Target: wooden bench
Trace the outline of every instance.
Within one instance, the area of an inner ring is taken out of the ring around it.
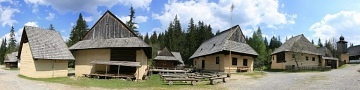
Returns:
[[[195,85],[195,81],[196,82],[200,81],[198,79],[190,78],[165,78],[165,81],[168,82],[168,85],[172,85],[174,81],[191,81],[191,85]]]
[[[221,78],[223,82],[226,83],[226,82],[225,78],[228,78],[226,77],[214,77],[209,79],[211,85],[213,85],[217,82],[214,81],[218,80],[221,80]]]

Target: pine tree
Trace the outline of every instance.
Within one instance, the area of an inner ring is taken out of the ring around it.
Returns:
[[[144,38],[144,41],[148,44],[150,44],[151,43],[149,39],[148,33],[147,32]]]
[[[55,29],[52,24],[51,25],[50,23],[49,30],[55,30]]]
[[[0,65],[2,65],[5,58],[6,52],[7,46],[6,48],[7,42],[6,44],[6,39],[5,37],[2,41],[0,48]]]
[[[158,43],[157,39],[158,41],[158,37],[156,31],[154,31],[154,33],[150,36],[150,40],[152,44],[157,44]]]
[[[10,32],[10,37],[8,45],[7,53],[11,53],[15,51],[16,51],[16,42],[17,42],[15,38],[15,32],[13,27],[12,25]]]
[[[135,11],[131,5],[130,10],[130,15],[127,15],[130,17],[129,21],[126,22],[126,25],[138,36],[140,36],[139,32],[136,30],[138,28],[134,25],[136,24],[138,24],[134,22],[135,16]]]
[[[314,40],[312,38],[311,42],[314,46]]]
[[[318,40],[318,45],[319,47],[323,47],[323,45],[320,38]]]
[[[77,21],[76,26],[73,26],[73,28],[70,34],[69,41],[67,42],[68,46],[72,46],[73,45],[79,41],[80,41],[84,38],[83,37],[86,33],[88,29],[87,29],[88,27],[85,20],[83,18],[81,13],[80,12],[79,17]]]
[[[260,55],[255,59],[255,63],[258,64],[255,66],[260,67],[262,66],[269,61],[266,60],[266,47],[263,39],[262,34],[260,27],[258,27],[258,30],[254,32],[252,38],[249,39],[249,43],[250,41],[249,45]]]

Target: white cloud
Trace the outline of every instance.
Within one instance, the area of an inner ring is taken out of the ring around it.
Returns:
[[[272,28],[276,28],[283,25],[288,24],[295,24],[296,15],[287,15],[289,14],[279,12],[278,10],[280,6],[278,0],[231,0],[233,1],[227,0],[221,0],[217,3],[211,2],[206,1],[208,0],[202,0],[198,1],[170,1],[164,6],[164,10],[160,13],[155,13],[151,16],[155,19],[160,20],[163,29],[168,26],[169,22],[173,20],[176,14],[185,28],[191,17],[197,22],[199,20],[211,25],[214,30],[224,30],[234,25],[238,24],[243,27],[251,27],[255,28],[261,24],[263,24]],[[232,14],[232,21],[231,16],[230,8],[232,3],[234,3],[235,7]]]
[[[37,23],[38,22],[28,22],[23,25],[28,26],[39,27]]]
[[[152,0],[25,0],[26,4],[33,6],[33,12],[37,12],[38,10],[38,6],[40,5],[49,6],[49,5],[56,10],[62,13],[67,12],[76,12],[83,11],[96,15],[98,15],[102,12],[98,12],[97,9],[98,7],[103,6],[110,8],[114,6],[115,5],[119,4],[127,6],[131,6],[132,5],[135,9],[138,8],[142,8],[148,10],[151,8],[149,6]]]
[[[360,44],[360,36],[358,35],[360,32],[360,30],[358,29],[360,25],[360,12],[352,11],[343,11],[333,14],[329,14],[324,17],[323,18],[322,20],[313,24],[310,28],[310,30],[316,32],[312,35],[314,39],[321,38],[322,40],[323,41],[328,40],[334,38],[337,40],[342,35],[346,38],[344,39],[350,42],[350,43],[359,44]]]
[[[55,18],[55,14],[53,13],[49,13],[49,16],[46,17],[46,20],[53,20]]]
[[[147,22],[148,17],[146,16],[136,16],[135,18],[135,22],[138,23],[142,23]]]
[[[93,19],[93,17],[91,16],[87,17],[83,17],[86,22],[91,22]]]
[[[12,18],[15,14],[15,13],[19,13],[21,11],[15,8],[8,7],[4,7],[0,6],[0,15],[1,13],[0,22],[1,22],[3,27],[6,25],[13,26],[13,24],[17,23],[17,21]]]

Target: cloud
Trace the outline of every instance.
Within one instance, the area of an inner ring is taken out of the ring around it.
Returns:
[[[46,17],[46,20],[53,20],[55,18],[55,14],[53,13],[49,13],[49,16]]]
[[[28,26],[39,27],[37,23],[38,22],[28,22],[23,25]]]
[[[8,7],[4,7],[0,6],[0,15],[1,13],[0,22],[1,22],[3,27],[6,25],[13,26],[16,22],[17,24],[17,21],[13,19],[13,15],[14,17],[15,13],[19,13],[21,11],[15,8]]]
[[[83,17],[86,22],[91,22],[93,19],[93,17],[91,16],[87,17]]]
[[[340,11],[340,12],[333,14],[328,14],[320,21],[313,24],[309,29],[314,32],[316,32],[311,36],[314,38],[321,38],[323,42],[324,41],[327,40],[334,38],[337,40],[342,35],[346,38],[344,39],[350,42],[350,43],[359,44],[360,44],[360,36],[358,35],[360,32],[360,30],[358,29],[360,25],[360,12],[352,11]]]
[[[162,27],[160,28],[166,29],[170,21],[174,19],[175,15],[177,15],[183,25],[183,28],[187,26],[187,24],[192,17],[196,22],[200,20],[206,22],[207,24],[211,24],[212,28],[216,31],[217,30],[224,30],[228,28],[237,24],[243,27],[251,27],[255,28],[261,24],[264,24],[265,26],[269,26],[269,28],[276,28],[288,24],[295,24],[296,15],[289,15],[285,13],[282,13],[278,10],[280,6],[278,0],[232,0],[234,1],[226,0],[219,0],[219,3],[210,2],[206,0],[201,0],[199,1],[170,1],[164,5],[164,9],[159,13],[153,13],[152,16],[155,19],[160,20]],[[235,6],[232,14],[230,11],[230,9],[232,2]],[[230,19],[232,15],[232,20]]]
[[[147,22],[148,17],[146,16],[136,16],[135,21],[137,23],[142,23]]]
[[[96,15],[100,15],[101,12],[98,12],[97,9],[98,7],[103,6],[110,8],[118,4],[127,6],[131,6],[132,5],[135,9],[138,8],[142,8],[148,10],[151,8],[149,6],[152,0],[25,0],[25,3],[31,6],[33,6],[33,12],[37,12],[38,10],[38,6],[41,5],[46,6],[50,6],[61,13],[70,12],[78,12],[83,11]]]

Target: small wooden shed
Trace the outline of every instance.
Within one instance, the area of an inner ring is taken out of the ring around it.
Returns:
[[[134,77],[137,79],[142,79],[148,73],[149,69],[148,65],[148,61],[151,57],[151,47],[147,44],[140,38],[131,30],[120,20],[113,14],[109,11],[106,11],[105,13],[86,34],[83,39],[69,48],[76,53],[74,53],[76,58],[75,65],[75,76],[82,76],[86,74],[103,74],[110,77],[116,77],[129,76]]]
[[[180,68],[184,66],[184,63],[181,57],[181,56],[180,52],[171,52],[165,47],[163,50],[159,51],[158,50],[158,54],[154,59],[154,68],[159,69],[171,69]]]
[[[20,74],[28,77],[35,78],[43,78],[62,77],[66,77],[68,74],[68,60],[74,60],[74,58],[61,36],[59,32],[52,30],[48,30],[36,27],[26,26],[25,26],[22,33],[19,50],[18,57],[20,60],[21,65],[20,68]]]
[[[10,54],[8,54],[6,55],[4,61],[6,68],[18,68],[18,61],[17,56],[18,52],[14,52]]]

